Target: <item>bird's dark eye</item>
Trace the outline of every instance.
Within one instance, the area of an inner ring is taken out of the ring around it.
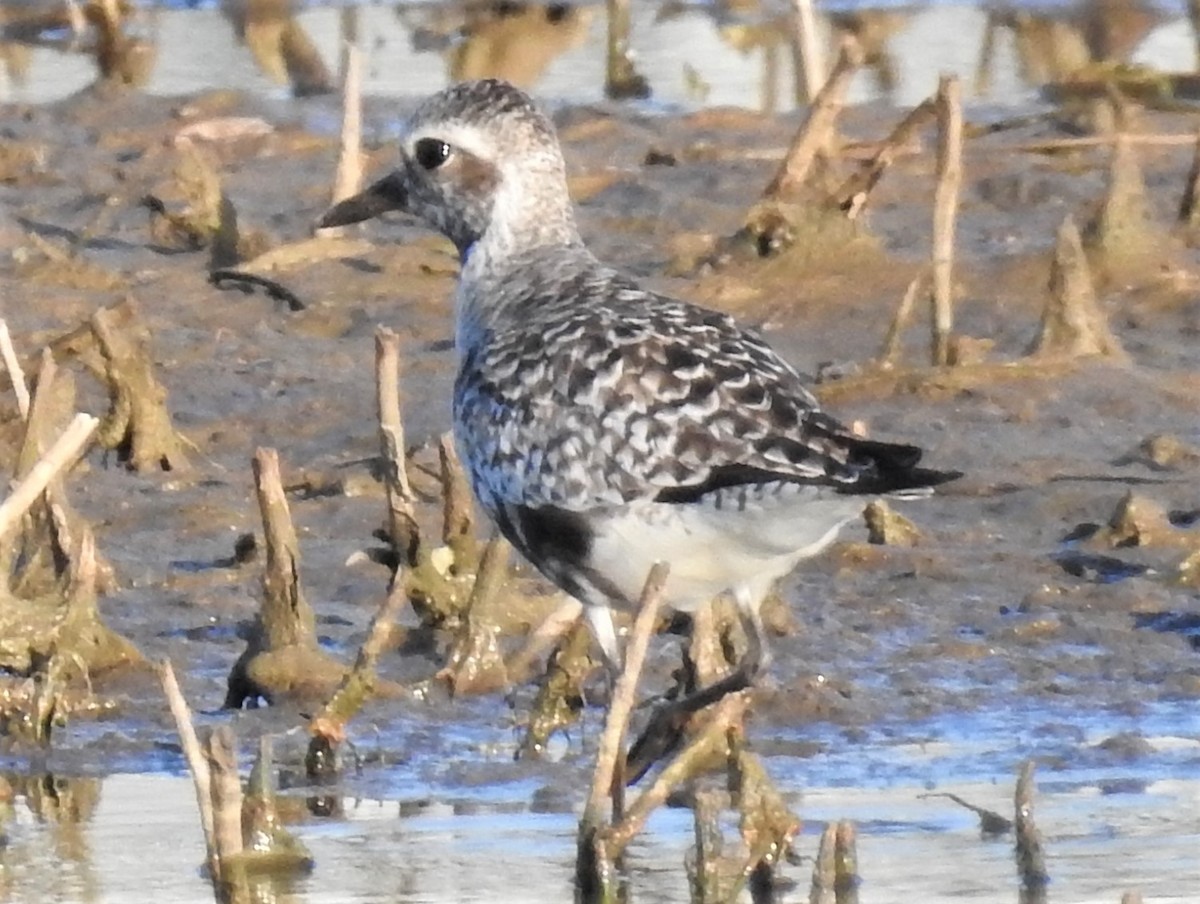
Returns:
[[[440,139],[430,138],[422,138],[415,143],[414,150],[414,156],[418,163],[426,170],[434,170],[443,164],[449,157],[451,153],[451,146]]]

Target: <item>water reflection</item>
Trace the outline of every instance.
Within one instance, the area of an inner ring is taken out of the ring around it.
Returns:
[[[586,102],[609,98],[649,98],[668,106],[738,105],[770,111],[791,110],[804,98],[801,53],[788,4],[737,0],[579,3],[491,0],[382,6],[275,0],[222,0],[218,10],[185,8],[183,1],[134,6],[129,0],[0,0],[0,97],[37,101],[60,97],[96,81],[144,88],[154,93],[184,93],[223,87],[260,91],[280,85],[299,98],[329,92],[337,85],[345,41],[357,41],[367,57],[366,93],[376,95],[422,96],[454,79],[502,76],[547,97]],[[827,56],[841,33],[853,33],[866,51],[867,65],[852,90],[851,102],[878,98],[897,105],[910,105],[927,95],[939,72],[950,71],[973,79],[977,97],[1001,103],[1029,100],[1036,88],[1098,64],[1129,62],[1166,70],[1192,71],[1196,63],[1198,2],[1166,4],[1160,0],[1078,0],[1074,3],[990,2],[884,4],[867,1],[818,6],[818,55]]]
[[[523,88],[534,88],[553,61],[567,51],[581,46],[587,37],[596,12],[595,8],[558,3],[542,4],[499,0],[497,2],[439,5],[415,8],[397,7],[397,15],[411,31],[410,45],[415,52],[437,52],[443,56],[448,81],[491,77],[503,78]]]
[[[0,872],[0,896],[5,900],[25,900],[31,886],[38,889],[45,900],[94,900],[100,897],[99,881],[93,866],[93,853],[87,826],[94,816],[100,800],[101,780],[93,778],[66,779],[49,774],[0,776],[0,787],[3,791],[3,822],[6,830]],[[36,832],[20,831],[16,826],[30,821],[39,828]]]
[[[1139,0],[1092,0],[1055,11],[1030,12],[999,5],[988,11],[975,85],[980,93],[988,94],[1000,33],[1011,33],[1019,77],[1028,85],[1040,85],[1063,81],[1094,64],[1129,62],[1150,33],[1167,18],[1162,12]]]
[[[421,798],[407,801],[343,798],[338,818],[304,822],[298,829],[317,864],[311,875],[283,886],[251,888],[247,901],[377,904],[570,900],[576,814],[569,812],[541,813],[513,804],[521,789],[503,784],[484,786],[470,805],[449,801],[433,786]],[[859,826],[859,862],[873,901],[1017,901],[1012,844],[981,840],[977,816],[946,800],[924,794],[929,786],[1001,813],[1012,813],[1011,770],[980,769],[980,738],[973,734],[881,749],[854,745],[832,752],[837,764],[773,756],[768,767],[805,791],[801,807],[807,826],[797,845],[807,862],[786,868],[786,876],[805,889],[822,824],[849,818]],[[175,904],[208,904],[214,896],[200,869],[204,853],[191,781],[181,776],[153,775],[70,778],[8,775],[10,794],[0,797],[0,900],[30,904],[105,901],[169,901]],[[1151,736],[1152,761],[1066,760],[1043,773],[1037,812],[1052,862],[1055,900],[1117,900],[1122,889],[1137,888],[1149,899],[1190,900],[1194,839],[1192,810],[1182,804],[1196,797],[1195,740]],[[680,904],[689,900],[683,865],[693,838],[692,814],[684,808],[662,810],[626,858],[631,902]],[[871,774],[874,779],[842,788],[800,778],[814,770],[845,775]],[[1145,778],[1136,790],[1102,794],[1104,776]],[[947,761],[973,758],[972,780],[955,779],[944,767]]]
[[[250,52],[258,68],[276,85],[290,86],[294,96],[303,97],[333,92],[334,84],[330,72],[311,38],[297,21],[292,0],[223,0],[220,10],[233,27],[234,35]]]
[[[97,82],[142,88],[147,83],[154,67],[157,49],[154,38],[139,32],[152,28],[153,14],[138,10],[126,0],[89,0],[81,6],[76,0],[68,0],[58,5],[38,4],[9,0],[0,7],[0,55],[4,60],[6,72],[15,84],[26,84],[33,48],[42,47],[70,53],[80,51],[90,54],[95,62]]]
[[[907,27],[912,15],[911,11],[881,10],[830,14],[830,24],[837,32],[854,36],[864,54],[864,67],[872,79],[875,93],[889,101],[894,101],[895,92],[899,84],[899,70],[891,44],[893,37]]]
[[[804,105],[809,93],[803,74],[802,49],[790,16],[782,14],[751,19],[737,15],[725,5],[712,9],[720,40],[744,57],[760,56],[761,64],[759,109],[770,114],[781,109],[781,80],[787,71],[787,107]],[[895,92],[900,82],[898,63],[890,46],[891,39],[908,25],[915,13],[912,9],[864,9],[834,11],[827,14],[824,20],[827,47],[836,47],[843,36],[850,35],[856,39],[864,54],[864,71],[869,83],[859,89],[890,103],[896,103]],[[827,52],[818,63],[819,69],[825,69]],[[687,8],[675,7],[677,14]]]

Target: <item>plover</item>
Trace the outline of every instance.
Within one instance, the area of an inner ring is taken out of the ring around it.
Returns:
[[[580,601],[610,669],[622,661],[610,609],[635,606],[651,566],[660,559],[670,564],[665,601],[689,613],[724,593],[731,595],[748,630],[749,650],[735,673],[709,698],[751,685],[767,658],[759,607],[775,581],[824,548],[877,495],[921,492],[958,474],[918,467],[919,447],[860,438],[821,409],[800,375],[753,331],[740,326],[729,316],[653,292],[597,260],[580,239],[567,186],[563,156],[552,124],[525,93],[500,80],[455,84],[420,104],[401,139],[399,166],[363,192],[334,206],[320,221],[323,227],[351,224],[389,211],[407,211],[446,235],[456,246],[462,263],[455,299],[455,342],[460,363],[452,400],[455,441],[480,504],[511,543],[551,581]]]

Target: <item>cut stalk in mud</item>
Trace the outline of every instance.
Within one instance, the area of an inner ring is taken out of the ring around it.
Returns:
[[[415,566],[421,539],[415,516],[415,501],[408,477],[404,430],[401,417],[399,377],[400,365],[400,338],[396,332],[381,326],[375,334],[375,371],[376,401],[383,480],[387,498],[387,534],[395,561],[393,568],[394,574]]]
[[[342,117],[339,142],[339,154],[330,203],[335,204],[358,193],[362,189],[363,173],[362,129],[361,52],[357,44],[345,43],[343,47],[344,68],[342,90]],[[318,230],[319,234],[334,235],[343,233],[345,228],[336,227],[332,229]]]
[[[158,675],[180,739],[182,751],[193,780],[209,864],[216,863],[217,854],[210,771],[203,747],[195,730],[190,708],[180,688],[173,668],[169,660],[162,660],[157,667]]]
[[[458,575],[474,572],[479,564],[479,544],[474,532],[474,505],[470,486],[457,453],[452,435],[446,432],[439,440],[439,455],[443,485],[443,544],[453,552],[453,569]]]
[[[620,759],[624,757],[624,745],[629,719],[636,699],[637,687],[645,657],[662,602],[664,588],[669,572],[669,565],[658,562],[649,574],[638,604],[637,614],[625,653],[625,666],[615,685],[598,752],[587,802],[581,822],[581,835],[592,833],[605,821],[602,815],[605,799],[611,797]]]
[[[461,623],[448,655],[446,664],[435,677],[446,682],[452,694],[492,692],[508,686],[509,682],[499,644],[499,630],[490,613],[508,577],[511,545],[497,532],[485,546],[474,579],[470,595],[463,609]]]
[[[926,278],[926,273],[921,273],[910,282],[899,304],[887,331],[876,359],[877,366],[885,371],[893,369],[898,365],[901,355],[901,340],[904,332],[908,325],[915,306],[916,299]]]
[[[934,200],[932,267],[933,336],[932,341],[932,362],[936,367],[950,364],[950,344],[953,327],[953,273],[956,219],[962,178],[963,121],[960,82],[956,76],[943,76],[939,83],[936,104],[938,119],[937,183]]]
[[[1200,132],[1196,137],[1192,161],[1187,178],[1184,192],[1180,202],[1178,217],[1178,223],[1193,235],[1200,230]]]
[[[8,373],[22,419],[29,419],[30,394],[24,373],[14,348],[6,320],[0,319],[0,356]]]
[[[937,117],[936,99],[930,98],[910,110],[883,141],[870,159],[842,183],[834,194],[834,199],[849,219],[854,220],[859,216],[869,200],[870,194],[886,171],[896,160],[902,151],[914,142],[918,134]]]
[[[53,479],[75,464],[92,438],[99,424],[99,419],[80,412],[55,442],[0,504],[0,538],[13,530],[17,522],[39,498]]]
[[[282,483],[278,453],[274,449],[260,448],[252,459],[256,493],[264,530],[266,559],[262,582],[262,606],[247,648],[230,671],[224,707],[240,708],[246,700],[261,697],[269,701],[285,697],[322,697],[332,692],[345,676],[346,669],[321,650],[317,643],[314,614],[305,597],[300,581],[299,546]]]
[[[335,692],[322,708],[309,722],[308,729],[311,735],[305,760],[307,776],[312,780],[324,782],[333,778],[340,772],[339,749],[348,734],[346,728],[350,720],[375,693],[379,684],[376,668],[379,657],[390,642],[396,618],[407,600],[402,582],[394,582],[387,596],[373,617],[365,640],[359,650],[354,664]]]
[[[132,470],[181,471],[188,467],[181,438],[174,428],[167,404],[167,391],[157,378],[150,346],[150,332],[141,321],[131,302],[125,302],[131,310],[131,319],[110,309],[99,309],[91,318],[91,327],[105,363],[104,372],[110,398],[110,410],[102,424],[99,436],[102,445],[117,452],[118,459]]]
[[[805,184],[819,155],[829,152],[835,141],[837,119],[843,107],[850,83],[863,61],[862,50],[853,38],[845,38],[839,48],[839,54],[830,75],[817,95],[803,123],[796,133],[782,162],[761,195],[764,200],[782,199]]]
[[[1068,358],[1100,356],[1122,361],[1128,360],[1119,340],[1110,327],[1107,316],[1099,305],[1082,239],[1073,217],[1067,216],[1059,228],[1051,269],[1048,294],[1038,337],[1028,351],[1030,356]]]
[[[804,102],[813,102],[818,96],[825,83],[824,71],[825,61],[818,38],[816,20],[812,0],[792,0],[797,46],[803,79]]]
[[[1036,789],[1034,780],[1035,762],[1027,759],[1021,766],[1014,796],[1016,841],[1015,851],[1017,868],[1022,889],[1031,896],[1030,901],[1044,901],[1046,887],[1050,880],[1041,833],[1034,820],[1034,796]]]

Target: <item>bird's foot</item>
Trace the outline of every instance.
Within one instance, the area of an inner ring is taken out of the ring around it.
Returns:
[[[680,705],[686,702],[686,700],[665,702],[655,707],[646,726],[630,748],[626,756],[624,771],[626,785],[632,785],[639,781],[656,763],[671,756],[682,746],[687,723],[694,711],[686,710]]]
[[[624,773],[627,785],[634,785],[658,762],[676,753],[684,741],[687,724],[693,715],[731,694],[753,687],[758,670],[755,663],[743,663],[738,669],[710,685],[680,699],[661,703],[655,707],[646,726],[630,748],[626,758]]]

